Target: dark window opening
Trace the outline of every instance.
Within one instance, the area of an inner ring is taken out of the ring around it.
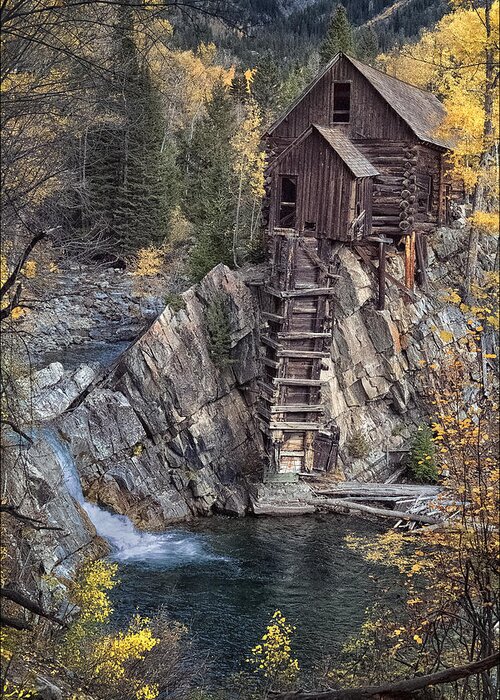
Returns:
[[[294,228],[296,221],[297,182],[296,177],[290,176],[281,176],[280,182],[279,222],[279,226],[285,228]]]
[[[421,175],[417,177],[417,193],[418,209],[420,213],[432,213],[433,180],[433,177],[426,175]]]
[[[343,83],[339,82],[334,84],[334,98],[333,121],[339,123],[345,123],[349,122],[350,118],[351,88],[351,84],[347,82]]]
[[[316,229],[316,223],[314,222],[310,222],[306,221],[304,224],[304,230],[313,231],[317,230]]]

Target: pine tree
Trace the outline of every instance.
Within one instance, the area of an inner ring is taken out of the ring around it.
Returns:
[[[343,5],[338,4],[332,16],[326,36],[320,48],[320,60],[323,65],[327,63],[339,52],[347,53],[352,55],[354,51],[354,45],[351,26],[348,19],[346,11]]]
[[[369,64],[372,64],[379,52],[379,44],[377,32],[370,26],[360,28],[356,34],[356,53],[357,57]]]
[[[267,53],[258,61],[252,83],[252,95],[260,108],[264,123],[268,124],[275,117],[280,101],[280,94],[282,83],[282,77],[278,66],[269,53]]]
[[[97,128],[88,134],[88,177],[89,201],[85,217],[87,226],[100,231],[116,246],[117,253],[126,254],[150,244],[159,245],[167,235],[170,210],[175,205],[178,177],[172,146],[165,141],[160,100],[147,67],[141,65],[134,39],[133,15],[130,6],[119,9],[119,19],[115,33],[114,49],[112,53],[113,79],[101,87],[108,93],[109,112],[103,116]]]
[[[183,158],[186,181],[183,206],[185,215],[193,223],[196,242],[191,253],[190,265],[192,277],[196,280],[201,279],[212,267],[221,262],[229,265],[233,265],[232,240],[235,219],[237,184],[234,169],[234,151],[232,143],[236,127],[233,103],[226,87],[221,83],[216,83],[204,116],[195,127],[191,141],[187,145]]]

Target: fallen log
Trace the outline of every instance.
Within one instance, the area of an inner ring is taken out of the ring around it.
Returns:
[[[282,693],[271,692],[271,697],[275,700],[369,700],[373,698],[377,700],[410,700],[416,697],[415,693],[428,687],[452,682],[487,671],[497,666],[500,660],[500,653],[498,652],[481,660],[461,666],[442,670],[435,673],[410,679],[378,686],[369,686],[350,689],[305,692],[301,691]]]
[[[342,508],[363,512],[374,516],[417,522],[421,522],[427,524],[437,524],[441,522],[439,519],[422,514],[417,514],[413,513],[370,506],[361,503],[350,501],[342,498],[340,499],[326,499],[324,500],[316,499],[310,503],[323,508],[335,510],[337,512]]]

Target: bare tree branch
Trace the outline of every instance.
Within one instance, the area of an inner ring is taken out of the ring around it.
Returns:
[[[430,686],[445,684],[485,672],[497,666],[500,660],[500,653],[498,652],[481,660],[458,667],[447,669],[428,675],[379,686],[370,686],[351,689],[311,692],[271,693],[272,700],[368,700],[372,699],[381,700],[410,700],[415,697],[415,693]]]

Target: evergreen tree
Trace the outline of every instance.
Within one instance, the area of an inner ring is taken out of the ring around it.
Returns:
[[[221,82],[215,86],[204,116],[195,127],[192,139],[188,144],[184,156],[184,169],[186,173],[186,183],[183,206],[185,215],[193,223],[196,241],[191,253],[190,267],[193,279],[199,280],[213,267],[221,262],[229,265],[233,265],[232,240],[235,218],[237,187],[236,177],[233,166],[234,154],[232,143],[236,127],[233,103],[227,89]]]
[[[282,77],[279,69],[276,63],[270,54],[266,53],[257,63],[252,85],[252,95],[259,107],[265,124],[268,124],[275,116],[280,103],[280,93],[282,82]]]
[[[112,56],[113,76],[111,84],[107,83],[102,88],[111,94],[109,114],[104,115],[98,127],[88,134],[87,174],[88,204],[85,218],[87,227],[99,230],[116,245],[119,252],[126,254],[146,245],[160,245],[167,235],[170,210],[175,203],[178,176],[172,146],[165,141],[163,121],[159,96],[152,82],[148,68],[140,63],[133,35],[133,16],[130,6],[119,9],[119,21],[116,29],[114,51]]]
[[[332,16],[324,41],[320,48],[320,60],[323,65],[327,63],[339,52],[350,54],[354,54],[354,44],[353,40],[352,29],[348,19],[346,11],[343,5],[338,4]]]
[[[356,53],[357,57],[369,64],[373,63],[379,52],[379,46],[378,35],[372,26],[360,28],[356,34]]]

